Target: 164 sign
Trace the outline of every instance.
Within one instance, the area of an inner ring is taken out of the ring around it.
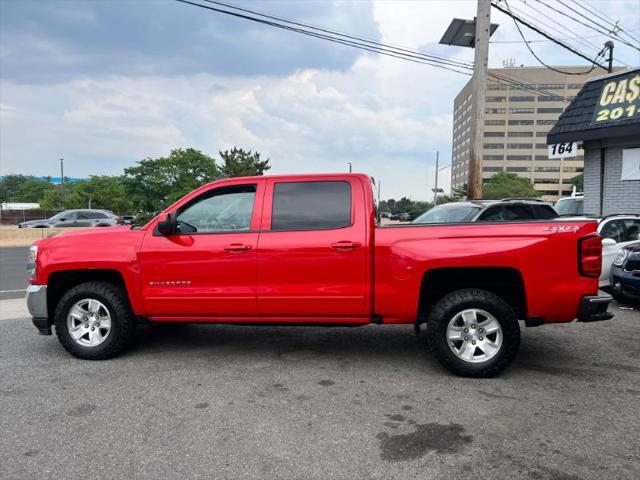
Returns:
[[[577,156],[577,142],[570,142],[566,143],[553,144],[548,146],[548,158],[553,159],[568,158]]]

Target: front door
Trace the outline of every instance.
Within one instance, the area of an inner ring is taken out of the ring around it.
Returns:
[[[143,296],[148,316],[158,319],[165,317],[218,317],[251,316],[257,314],[256,282],[256,264],[260,203],[263,181],[252,184],[238,184],[216,187],[202,193],[181,206],[175,211],[178,226],[178,234],[165,236],[150,228],[145,236],[141,252],[142,284]]]
[[[367,317],[371,315],[368,231],[367,218],[363,206],[365,202],[364,187],[356,177],[347,181],[289,181],[270,180],[265,195],[264,214],[258,252],[258,302],[260,315],[272,317],[304,317],[310,319],[321,317]]]

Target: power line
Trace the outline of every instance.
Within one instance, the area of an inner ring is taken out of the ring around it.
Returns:
[[[564,96],[559,95],[548,91],[542,90],[536,87],[513,78],[506,77],[496,74],[492,72],[488,72],[488,75],[496,80],[498,84],[513,87],[511,88],[517,87],[517,89],[527,91],[531,93],[540,94],[549,97],[555,97],[558,101],[562,101],[568,104],[570,101],[565,99]]]
[[[419,55],[442,61],[449,62],[463,66],[472,66],[472,62],[467,62],[455,60],[445,57],[426,53],[391,44],[380,42],[362,37],[304,23],[245,8],[216,0],[200,0],[207,3],[214,4],[225,7],[277,21],[298,26],[303,28],[310,29],[332,35],[362,42],[373,45],[392,49],[413,55]]]
[[[605,31],[604,32],[595,27],[584,22],[558,9],[542,0],[533,0],[545,6],[549,9],[562,15],[565,17],[570,19],[577,23],[587,27],[600,33],[606,34],[610,38],[616,40],[630,47],[640,51],[640,48],[627,41],[619,36],[614,32],[607,32],[607,28],[604,27]],[[591,22],[603,29],[598,23],[592,20]]]
[[[528,13],[513,6],[510,6],[510,10],[516,12],[524,19],[533,24],[540,24],[558,33],[562,36],[567,32],[563,31],[553,25],[539,19]],[[585,40],[587,38],[594,38],[597,36],[587,37],[579,36],[581,37],[569,37],[569,39],[574,40],[599,54],[601,52],[601,48],[597,47]],[[523,5],[541,15],[545,17],[545,13],[536,8],[535,6],[525,0],[520,0]],[[625,66],[629,67],[629,65],[614,56],[613,60]],[[549,37],[544,40],[538,40],[538,42],[542,42],[555,41],[549,38],[553,36],[547,32],[545,32]],[[608,37],[608,34],[599,34],[598,36]],[[558,40],[563,41],[568,39],[555,37]],[[585,52],[580,51],[583,55],[587,56]],[[517,43],[528,43],[520,41]]]
[[[561,37],[565,35],[566,31],[561,29],[554,25],[534,16],[528,12],[519,9],[514,6],[511,6],[511,11],[519,14],[524,19],[537,26],[541,29],[540,24],[552,31],[553,31]],[[582,37],[578,37],[573,39],[590,50],[597,52],[599,52],[600,48],[595,46]],[[524,6],[532,10],[538,14],[543,18],[547,19],[547,14],[525,0],[519,0]],[[545,32],[550,36],[552,36],[552,34]],[[561,40],[560,38],[556,37],[556,39]],[[585,56],[585,53],[581,51]]]
[[[594,15],[600,19],[608,23],[620,31],[623,32],[630,38],[634,41],[640,41],[638,38],[633,36],[628,32],[638,30],[636,29],[629,30],[621,28],[619,20],[614,22],[610,17],[603,13],[599,14],[597,9],[583,0],[583,2],[579,2],[575,0],[570,0],[570,1],[590,14]]]
[[[552,41],[547,39],[540,39],[536,40],[527,40],[525,43],[521,40],[491,40],[490,43],[495,44],[510,44],[533,43],[546,43]],[[596,34],[594,35],[577,37],[573,36],[558,38],[558,40],[565,41],[571,40],[588,39],[598,38],[603,37],[607,37],[607,34]],[[511,7],[511,10],[518,11],[515,7]]]
[[[272,20],[266,20],[248,15],[252,10],[230,6],[244,13],[239,13],[186,0],[177,0],[177,1],[220,13],[227,14],[239,18],[282,29],[349,46],[371,52],[394,57],[400,59],[442,68],[469,76],[472,69],[472,64],[457,61],[453,64],[446,63],[443,66],[440,62],[450,62],[446,57],[439,57],[444,60],[430,58],[432,55],[403,48],[399,50],[387,44],[370,40],[324,28],[309,26],[303,23],[285,19],[280,20],[286,22],[291,25],[284,25],[274,20],[281,18],[261,12],[255,12],[255,14]],[[538,89],[529,84],[519,82],[515,80],[490,73],[489,75],[517,88],[539,94],[556,97],[565,102],[564,98],[550,92]],[[200,0],[217,5],[230,5],[212,0]],[[289,26],[296,25],[303,27],[316,29],[311,32],[302,28]]]
[[[447,59],[431,58],[431,56],[420,52],[408,53],[394,49],[393,47],[387,46],[382,47],[368,44],[363,41],[357,41],[307,30],[264,19],[258,18],[244,14],[194,2],[187,0],[176,0],[176,1],[220,13],[293,32],[317,38],[363,50],[417,63],[424,64],[452,71],[470,76],[471,66],[462,62]]]
[[[594,63],[593,60],[580,52],[560,41],[554,38],[542,30],[516,15],[496,3],[492,2],[493,6],[510,17],[547,38],[566,49],[586,60],[591,64]],[[601,65],[598,64],[599,67],[606,68]]]
[[[584,75],[590,73],[598,66],[597,62],[604,53],[606,49],[606,47],[601,50],[592,62],[592,68],[584,72],[569,72],[558,69],[550,66],[543,62],[537,54],[533,51],[532,47],[528,44],[520,27],[520,26],[512,15],[513,22],[526,46],[529,51],[540,64],[551,70],[561,74],[570,75]],[[507,10],[511,13],[509,5],[508,0],[504,0]]]

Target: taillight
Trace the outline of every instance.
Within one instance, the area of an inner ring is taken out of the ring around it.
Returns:
[[[602,248],[601,237],[596,234],[595,234],[579,239],[578,265],[580,274],[587,277],[599,277],[601,272],[602,264]]]

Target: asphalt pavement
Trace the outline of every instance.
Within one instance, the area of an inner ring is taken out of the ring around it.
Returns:
[[[15,298],[24,297],[26,287],[28,280],[28,274],[26,270],[27,255],[29,250],[28,247],[18,247],[14,248],[0,248],[0,300]]]
[[[500,378],[476,380],[455,377],[440,367],[429,351],[424,335],[417,338],[407,326],[370,326],[359,328],[248,327],[216,325],[152,325],[138,328],[136,346],[116,360],[97,362],[77,360],[67,354],[54,337],[38,336],[19,300],[2,300],[0,308],[0,378],[0,479],[175,479],[180,478],[255,479],[466,479],[471,478],[553,480],[638,479],[640,470],[640,311],[614,308],[615,319],[601,323],[553,325],[523,330],[522,348],[515,363]]]

